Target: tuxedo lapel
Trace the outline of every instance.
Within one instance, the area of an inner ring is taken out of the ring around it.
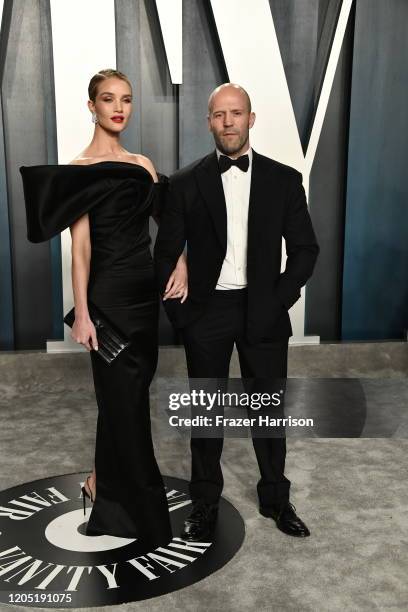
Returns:
[[[223,250],[226,250],[227,240],[227,218],[225,197],[222,182],[221,176],[218,165],[217,153],[214,151],[205,158],[195,169],[196,176],[199,188],[206,205],[212,218],[215,230]]]
[[[248,254],[250,254],[258,241],[258,235],[262,228],[263,224],[263,208],[266,204],[265,199],[267,199],[271,192],[270,179],[267,168],[263,167],[263,159],[253,150],[251,181],[249,202],[248,215]]]

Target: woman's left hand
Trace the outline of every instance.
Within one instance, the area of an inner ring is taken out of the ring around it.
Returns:
[[[163,301],[168,299],[181,298],[180,304],[182,303],[187,299],[188,293],[188,277],[186,257],[183,253],[179,258],[175,268],[170,276],[167,284],[165,290]]]

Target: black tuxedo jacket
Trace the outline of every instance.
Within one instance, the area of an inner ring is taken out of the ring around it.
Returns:
[[[247,337],[250,342],[265,342],[288,338],[292,333],[288,310],[300,298],[300,290],[312,273],[319,250],[308,211],[301,173],[290,167],[253,151],[252,170],[248,219],[247,276],[248,293],[247,316]],[[187,242],[188,282],[189,294],[183,305],[178,298],[164,301],[165,310],[175,327],[182,328],[201,316],[208,300],[216,286],[227,249],[227,214],[222,182],[216,151],[178,171],[170,177],[168,193],[161,220],[154,250],[155,266],[161,294]],[[284,272],[280,273],[282,236],[286,243],[287,260]]]

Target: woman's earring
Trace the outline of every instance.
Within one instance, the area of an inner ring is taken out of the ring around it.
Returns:
[[[94,111],[92,114],[92,122],[96,124],[97,122],[98,124],[98,119],[96,114]]]

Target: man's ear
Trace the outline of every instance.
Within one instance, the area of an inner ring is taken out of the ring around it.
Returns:
[[[208,128],[210,132],[212,131],[211,126],[211,122],[210,117],[211,116],[207,115],[207,122]]]
[[[255,122],[256,116],[257,115],[253,112],[251,112],[250,115],[249,124],[249,128],[252,128]]]

